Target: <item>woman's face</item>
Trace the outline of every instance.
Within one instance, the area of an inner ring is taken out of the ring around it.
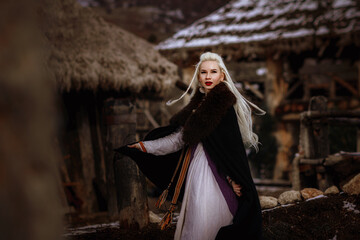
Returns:
[[[211,89],[212,89],[218,84],[223,81],[224,81],[224,73],[221,71],[217,61],[205,61],[203,62],[202,62],[199,68],[199,81],[201,85],[204,89],[207,94]]]

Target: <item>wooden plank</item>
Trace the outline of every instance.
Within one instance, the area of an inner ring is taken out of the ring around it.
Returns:
[[[327,83],[308,83],[307,86],[309,89],[318,89],[322,88],[325,89],[329,89],[329,84]]]
[[[360,118],[327,118],[328,123],[336,125],[355,125],[360,126]]]
[[[289,180],[279,179],[265,179],[253,178],[255,185],[260,186],[284,186],[291,187],[291,182]]]
[[[148,109],[144,109],[143,111],[145,115],[149,121],[153,126],[155,128],[161,127],[160,126],[152,116],[149,110]]]
[[[168,110],[164,105],[165,104],[161,104],[160,109],[163,114],[164,114],[167,119],[170,119],[172,116]]]
[[[338,83],[348,90],[355,96],[359,96],[358,91],[352,86],[347,82],[345,81],[341,78],[335,75],[333,75],[332,78]]]
[[[107,168],[108,202],[108,213],[112,216],[118,217],[120,228],[142,228],[147,225],[149,221],[145,178],[142,174],[133,160],[118,153],[114,153],[113,149],[120,147],[135,141],[136,129],[136,124],[126,121],[122,123],[108,125],[106,148],[111,150],[107,152],[106,163]],[[136,118],[136,108],[135,103],[130,99],[108,99],[105,104],[108,114],[116,117],[124,114],[135,115],[133,118]]]
[[[331,79],[329,93],[329,97],[330,99],[334,99],[336,96],[336,86],[335,82],[336,83],[334,79],[332,77]]]
[[[324,111],[327,105],[324,103],[325,99],[318,97],[313,97],[310,102],[309,108],[315,111],[308,111],[301,113],[300,118],[300,143],[304,152],[305,158],[316,158],[323,157],[328,155],[329,148],[328,143],[328,135],[327,122],[321,121],[317,118],[321,118],[329,112]],[[316,113],[322,117],[315,118],[311,117]]]
[[[324,163],[325,159],[325,158],[308,159],[307,159],[304,158],[300,159],[299,163],[302,164],[318,165],[320,165]]]
[[[284,99],[288,98],[302,83],[303,85],[304,80],[302,79],[301,79],[295,83],[287,92],[284,97]]]
[[[95,177],[94,159],[92,142],[91,139],[91,132],[88,113],[84,105],[80,105],[80,108],[76,116],[77,123],[78,129],[79,142],[80,152],[82,167],[83,180],[84,186],[84,194],[83,199],[85,199],[83,206],[83,211],[89,213],[95,211],[97,207],[96,199],[94,194],[93,187],[93,181]]]
[[[105,153],[104,146],[101,129],[100,124],[100,116],[98,108],[96,106],[95,110],[96,120],[96,128],[98,144],[100,159],[100,163],[99,165],[101,169],[100,170],[100,176],[99,176],[105,183],[106,181],[106,176],[105,157]]]
[[[308,75],[304,75],[304,85],[303,83],[304,89],[304,93],[303,100],[307,101],[309,100],[311,96],[310,95],[309,81],[309,77]]]
[[[357,152],[360,152],[360,127],[357,127]]]
[[[251,92],[255,94],[255,96],[256,96],[262,100],[264,99],[264,95],[252,85],[249,83],[245,81],[244,80],[245,87],[247,87]]]
[[[360,62],[359,60],[357,64],[358,76],[358,86],[357,84],[358,90],[358,94],[360,97]]]
[[[268,55],[266,62],[267,72],[265,84],[265,101],[270,114],[274,115],[276,109],[282,100],[284,95],[285,85],[284,81],[282,77],[283,69],[283,63],[282,59],[275,60],[272,55]]]
[[[333,111],[329,110],[325,112],[315,111],[308,111],[301,113],[301,117],[302,116],[304,121],[312,119],[327,118],[331,117],[336,118],[341,118],[339,117],[346,118],[359,118],[360,116],[360,112],[359,110],[355,110],[351,111],[352,110],[345,111],[347,110],[339,111],[340,110]]]

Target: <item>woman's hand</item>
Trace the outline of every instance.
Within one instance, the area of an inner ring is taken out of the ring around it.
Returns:
[[[240,197],[242,195],[241,190],[242,189],[241,185],[236,183],[229,177],[227,177],[227,179],[230,185],[232,186],[233,190],[238,197]]]
[[[237,196],[240,197],[242,195],[241,190],[242,188],[240,184],[236,184],[233,180],[231,184],[234,191]]]
[[[141,141],[139,142],[134,144],[128,145],[126,146],[130,148],[135,148],[143,152],[147,152],[146,149]]]
[[[131,148],[135,148],[141,151],[142,151],[141,147],[139,143],[134,143],[136,144],[127,145],[127,147]]]

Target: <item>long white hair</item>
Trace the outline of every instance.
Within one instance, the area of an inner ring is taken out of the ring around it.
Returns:
[[[252,130],[252,126],[253,124],[251,114],[252,113],[251,106],[258,111],[257,114],[262,115],[266,113],[254,104],[249,101],[242,96],[235,86],[233,81],[229,74],[227,69],[221,57],[215,53],[207,52],[200,55],[200,60],[195,66],[195,72],[191,81],[187,89],[178,99],[169,101],[168,100],[167,105],[171,105],[177,102],[183,98],[193,86],[193,90],[191,96],[192,97],[198,89],[199,78],[199,68],[202,62],[207,61],[216,61],[218,64],[221,70],[225,75],[224,82],[230,90],[235,96],[237,100],[234,106],[235,111],[237,116],[238,123],[242,136],[245,147],[254,147],[258,152],[258,137]]]

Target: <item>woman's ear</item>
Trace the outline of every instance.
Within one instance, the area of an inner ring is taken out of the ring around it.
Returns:
[[[221,71],[221,77],[220,82],[223,82],[225,79],[225,75],[223,71]]]

